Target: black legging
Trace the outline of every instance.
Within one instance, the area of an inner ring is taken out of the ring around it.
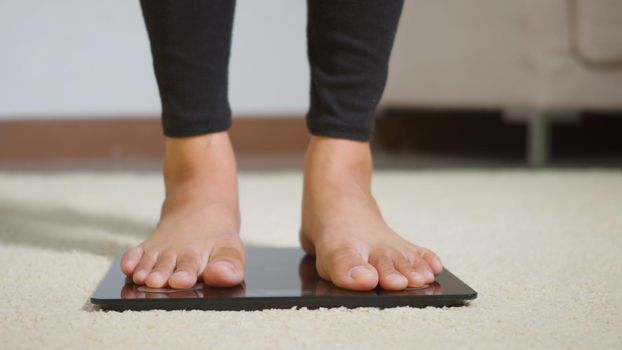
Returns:
[[[374,112],[385,86],[388,62],[404,0],[307,0],[308,14],[307,33],[311,80],[310,108],[307,117],[307,124],[311,134],[363,141],[369,140],[374,126]],[[235,0],[140,0],[149,36],[154,65],[162,106],[162,122],[165,135],[171,137],[192,136],[228,130],[231,125],[231,112],[228,100],[228,69]]]

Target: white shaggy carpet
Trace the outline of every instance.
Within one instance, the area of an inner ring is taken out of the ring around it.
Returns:
[[[373,186],[388,222],[405,236],[436,251],[451,270],[479,292],[479,297],[467,307],[442,309],[430,308],[299,310],[272,310],[257,312],[106,312],[93,309],[87,301],[108,267],[113,256],[121,246],[140,242],[155,223],[162,195],[161,179],[156,173],[98,174],[79,173],[55,174],[0,173],[0,349],[41,348],[181,349],[324,348],[388,349],[475,348],[622,348],[622,171],[565,171],[458,171],[378,172]],[[299,173],[246,173],[241,175],[243,238],[249,244],[297,246],[301,178]]]

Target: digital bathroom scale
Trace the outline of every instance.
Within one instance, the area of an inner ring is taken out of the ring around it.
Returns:
[[[188,290],[164,289],[154,289],[136,285],[124,275],[120,268],[121,253],[116,258],[108,272],[91,298],[92,303],[111,310],[148,310],[152,309],[179,310],[199,309],[208,310],[258,310],[275,308],[284,309],[295,307],[306,307],[310,309],[340,307],[352,308],[361,307],[375,307],[382,308],[402,306],[427,307],[460,306],[477,297],[477,293],[471,288],[446,269],[437,277],[435,282],[423,288],[411,288],[401,291],[387,291],[380,288],[364,292],[341,289],[330,282],[320,278],[315,269],[315,258],[306,254],[298,248],[246,247],[245,281],[237,287],[225,288],[206,287],[200,283]]]

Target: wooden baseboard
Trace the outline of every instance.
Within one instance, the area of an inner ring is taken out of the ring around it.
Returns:
[[[0,169],[43,168],[52,163],[84,164],[89,162],[97,164],[121,163],[134,165],[143,161],[159,164],[163,153],[163,136],[159,117],[127,119],[123,118],[111,119],[0,121]],[[520,158],[524,156],[525,144],[525,125],[506,124],[498,111],[408,110],[380,110],[372,143],[375,150],[396,153],[426,153],[430,154],[495,156]],[[252,165],[259,169],[272,156],[297,159],[305,150],[310,137],[303,116],[277,117],[249,116],[234,118],[230,134],[236,153],[246,159],[252,159]],[[622,114],[583,113],[581,123],[569,125],[551,125],[551,145],[554,155],[612,156],[619,157],[622,153]]]
[[[0,162],[62,161],[69,160],[123,158],[157,158],[163,155],[163,136],[159,118],[120,119],[46,120],[12,121],[0,121]],[[230,134],[236,152],[244,154],[279,153],[301,153],[305,150],[309,137],[303,116],[273,118],[265,117],[234,118]]]

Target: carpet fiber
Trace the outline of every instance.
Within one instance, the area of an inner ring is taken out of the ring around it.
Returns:
[[[358,349],[401,348],[622,348],[622,171],[566,171],[455,171],[377,172],[373,187],[389,224],[409,239],[436,251],[449,269],[479,292],[479,297],[468,306],[459,308],[434,308],[278,310],[251,312],[162,311],[110,313],[93,308],[88,301],[120,246],[141,242],[156,222],[163,193],[160,176],[154,173],[100,174],[76,173],[40,174],[0,173],[0,314],[0,342],[3,349],[32,348],[182,348],[215,349],[286,348],[354,348]],[[245,173],[241,175],[242,237],[247,244],[286,246],[297,246],[301,178],[299,173]]]

